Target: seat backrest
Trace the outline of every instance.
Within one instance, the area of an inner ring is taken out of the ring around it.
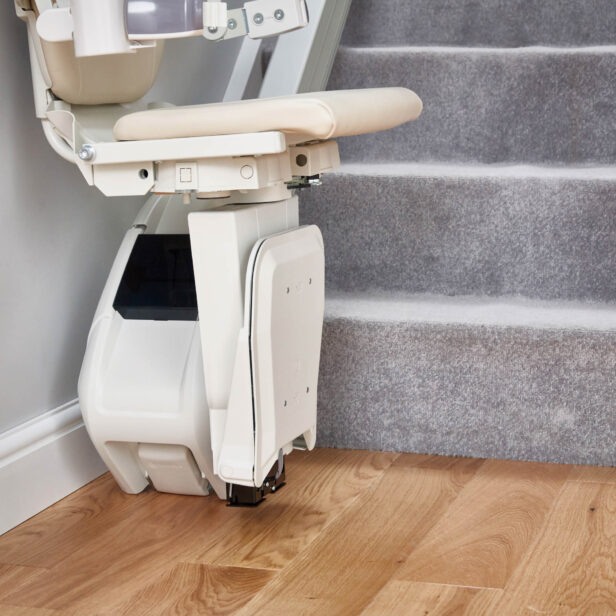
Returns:
[[[45,63],[51,82],[51,89],[55,96],[70,104],[91,105],[132,102],[144,96],[153,84],[158,72],[164,46],[164,41],[157,41],[155,46],[139,49],[129,54],[84,57],[76,58],[73,42],[51,42],[40,40]],[[38,14],[37,7],[33,6],[34,10]]]
[[[44,58],[51,81],[51,89],[55,96],[68,103],[84,105],[92,105],[112,103],[128,103],[143,97],[153,84],[158,72],[164,44],[161,40],[153,47],[144,48],[128,54],[75,58],[73,42],[51,42],[41,41]]]

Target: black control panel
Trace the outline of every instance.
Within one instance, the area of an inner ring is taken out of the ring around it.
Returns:
[[[189,234],[142,234],[137,238],[118,289],[113,306],[125,319],[146,320],[197,320],[198,312],[190,239]]]

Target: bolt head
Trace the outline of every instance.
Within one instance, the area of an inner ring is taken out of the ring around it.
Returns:
[[[237,21],[234,19],[229,19],[227,25],[227,26],[229,30],[233,30],[236,29],[237,25]]]
[[[264,20],[264,18],[263,14],[259,13],[256,13],[253,18],[254,23],[258,25],[262,24]]]
[[[85,161],[89,161],[93,159],[95,155],[95,148],[91,145],[87,144],[82,146],[78,152],[78,156],[81,160]]]
[[[284,11],[281,9],[276,9],[274,13],[274,18],[279,21],[283,20],[285,15]]]

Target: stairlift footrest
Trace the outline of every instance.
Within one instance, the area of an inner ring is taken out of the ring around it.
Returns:
[[[234,371],[223,440],[218,461],[218,474],[225,481],[251,488],[263,486],[281,452],[297,437],[310,431],[316,424],[316,397],[324,303],[324,257],[322,236],[317,226],[305,226],[268,236],[255,243],[247,267],[245,290],[244,326],[239,332]]]

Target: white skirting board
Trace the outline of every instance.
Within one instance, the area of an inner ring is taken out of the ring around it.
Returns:
[[[10,430],[0,435],[0,535],[48,507],[102,474],[107,470],[90,441],[81,417],[78,401],[74,400]]]

